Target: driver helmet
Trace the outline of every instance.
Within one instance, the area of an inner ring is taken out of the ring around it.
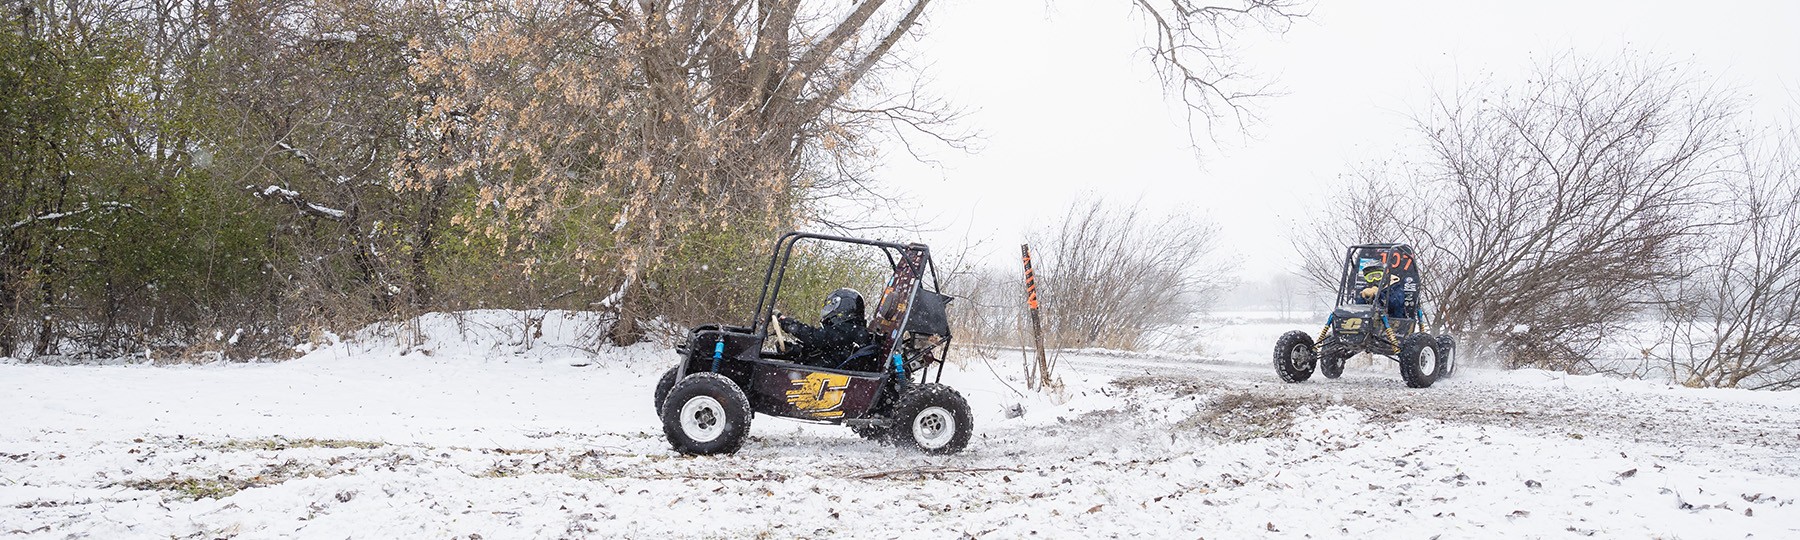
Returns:
[[[825,300],[820,313],[821,323],[825,325],[835,324],[846,321],[861,321],[864,317],[864,301],[859,292],[849,288],[840,288],[829,294]]]

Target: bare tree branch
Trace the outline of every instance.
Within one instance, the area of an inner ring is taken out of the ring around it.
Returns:
[[[1296,19],[1307,17],[1306,0],[1241,0],[1230,5],[1213,5],[1207,2],[1190,0],[1133,0],[1135,8],[1149,20],[1153,41],[1144,48],[1169,91],[1179,96],[1188,109],[1190,125],[1197,119],[1209,127],[1215,121],[1229,116],[1242,128],[1253,115],[1251,103],[1275,95],[1267,82],[1257,82],[1257,76],[1238,60],[1238,42],[1252,29],[1280,34],[1287,31]]]

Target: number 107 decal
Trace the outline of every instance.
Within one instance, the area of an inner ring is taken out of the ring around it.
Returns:
[[[1384,266],[1400,270],[1411,270],[1414,261],[1414,257],[1410,255],[1388,252],[1380,252],[1379,255]]]

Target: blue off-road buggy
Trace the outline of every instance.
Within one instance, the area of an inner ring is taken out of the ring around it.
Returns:
[[[749,326],[705,325],[693,328],[676,351],[679,361],[665,373],[655,389],[654,404],[673,448],[685,454],[735,453],[746,438],[754,413],[809,422],[849,426],[858,436],[938,454],[959,453],[969,441],[973,426],[970,408],[960,393],[939,383],[951,337],[945,311],[951,297],[941,294],[928,246],[795,232],[779,237],[765,274],[764,287]],[[796,244],[802,241],[829,242],[864,246],[885,256],[892,273],[867,323],[866,345],[822,365],[806,363],[791,350],[781,350],[775,306]]]
[[[1448,334],[1433,335],[1428,314],[1421,266],[1410,246],[1403,244],[1366,244],[1352,246],[1347,250],[1335,300],[1336,306],[1316,339],[1304,331],[1290,331],[1280,337],[1274,349],[1273,362],[1280,379],[1290,383],[1304,382],[1317,369],[1332,380],[1341,376],[1346,360],[1360,353],[1385,356],[1396,361],[1406,385],[1413,388],[1429,387],[1440,378],[1452,376],[1456,367],[1455,340]]]

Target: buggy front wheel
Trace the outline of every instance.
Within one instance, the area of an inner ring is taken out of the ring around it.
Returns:
[[[929,454],[953,454],[961,451],[971,439],[973,424],[971,411],[963,397],[950,387],[937,384],[919,384],[903,393],[895,408],[894,424],[891,428],[891,440],[898,446],[912,447]]]
[[[684,454],[701,455],[732,453],[740,448],[749,431],[752,413],[748,399],[735,382],[716,373],[695,373],[687,376],[674,385],[663,404],[661,416],[665,434],[675,450]]]
[[[1402,377],[1409,388],[1428,388],[1438,379],[1442,365],[1438,351],[1438,342],[1433,336],[1423,333],[1414,333],[1403,339],[1398,360]]]
[[[1313,338],[1305,332],[1296,330],[1285,333],[1278,340],[1274,350],[1273,362],[1278,374],[1283,381],[1290,383],[1297,383],[1305,381],[1312,375],[1316,361]]]

